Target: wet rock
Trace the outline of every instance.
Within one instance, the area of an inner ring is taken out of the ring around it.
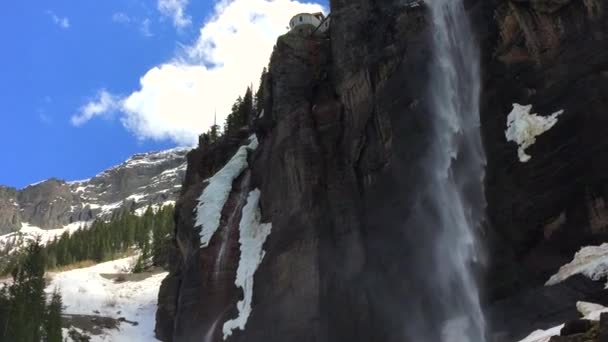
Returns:
[[[200,251],[192,212],[208,178],[223,166],[251,132],[257,132],[261,147],[250,157],[251,186],[261,190],[262,221],[274,224],[265,248],[266,255],[256,274],[252,310],[245,331],[237,331],[229,341],[308,341],[325,342],[356,341],[405,341],[404,316],[410,326],[438,334],[437,322],[445,319],[431,307],[435,274],[428,267],[434,232],[411,219],[427,180],[423,166],[430,138],[428,83],[430,52],[427,9],[422,3],[407,1],[332,0],[332,26],[329,40],[288,35],[278,39],[265,83],[264,115],[240,136],[212,145],[202,145],[188,155],[189,166],[176,214],[176,244],[182,265],[171,272],[172,280],[163,285],[162,310],[175,304],[176,311],[156,320],[160,339],[167,341],[201,341],[215,324],[235,315],[233,302],[227,315],[216,301],[205,302],[217,290],[232,291],[208,280],[219,248]],[[603,108],[608,108],[608,65],[608,26],[601,1],[470,1],[466,2],[483,52],[482,128],[487,156],[486,192],[488,203],[488,221],[482,236],[489,254],[489,274],[484,279],[487,301],[492,303],[490,319],[498,329],[521,338],[536,328],[547,328],[578,317],[576,300],[604,303],[603,286],[579,276],[549,289],[541,286],[583,244],[603,238],[608,211],[602,201],[606,195],[607,145],[604,130],[608,123]],[[524,165],[517,159],[517,146],[505,140],[506,119],[513,103],[532,104],[542,114],[565,109],[557,124],[529,149],[533,159]],[[227,234],[230,226],[222,223],[216,235]],[[224,268],[229,273],[234,272],[234,258]]]
[[[608,313],[602,313],[600,316],[599,325],[598,338],[598,342],[608,342]]]
[[[566,329],[566,333],[575,332],[585,324],[578,321],[580,314],[577,310],[576,303],[580,301],[586,301],[603,304],[608,304],[608,291],[604,291],[604,284],[600,282],[595,282],[581,275],[576,275],[557,285],[547,287],[542,285],[529,289],[521,289],[518,293],[496,302],[489,306],[487,313],[488,319],[493,331],[506,333],[510,340],[519,341],[533,331],[540,329],[544,330],[561,324],[568,321],[575,321]]]
[[[578,320],[573,320],[566,322],[560,332],[560,336],[566,336],[586,333],[588,331],[593,327],[595,323],[589,320],[581,319],[576,319]]]

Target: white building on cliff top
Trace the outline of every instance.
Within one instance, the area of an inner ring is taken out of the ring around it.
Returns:
[[[316,13],[301,13],[294,16],[290,21],[290,25],[289,25],[291,32],[306,33],[314,33],[318,35],[325,33],[329,29],[330,25],[329,17],[325,17],[323,13],[320,12]]]

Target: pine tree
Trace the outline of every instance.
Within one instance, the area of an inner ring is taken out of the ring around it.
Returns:
[[[241,108],[239,108],[239,119],[238,123],[240,128],[248,125],[250,120],[253,116],[254,108],[252,89],[248,87],[242,102]]]
[[[44,282],[45,258],[43,250],[39,240],[36,240],[27,247],[23,261],[12,271],[13,283],[8,289],[2,293],[3,298],[0,300],[5,301],[5,308],[7,315],[3,317],[4,321],[1,333],[2,340],[10,341],[31,342],[40,342],[42,335],[42,327],[44,319],[45,307]]]
[[[214,123],[211,127],[208,133],[208,136],[211,143],[213,143],[217,141],[220,137],[220,131],[219,133],[220,128],[218,124],[217,126],[217,113],[215,113],[214,118]]]
[[[260,79],[260,81],[258,89],[255,95],[254,102],[254,109],[255,107],[254,113],[256,116],[260,114],[264,107],[264,86],[267,75],[267,71],[266,67],[264,67]]]
[[[47,308],[45,316],[44,327],[46,342],[62,342],[62,299],[60,294],[56,288],[53,293],[49,304]]]

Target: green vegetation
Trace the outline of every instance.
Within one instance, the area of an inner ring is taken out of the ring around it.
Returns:
[[[141,250],[143,260],[151,259],[152,265],[162,267],[166,266],[168,249],[171,242],[171,235],[173,231],[173,214],[174,210],[172,206],[166,206],[155,212],[150,206],[141,217],[129,212],[115,215],[110,221],[106,222],[99,220],[95,221],[90,228],[79,230],[70,235],[67,231],[59,238],[51,242],[45,247],[46,265],[49,269],[66,266],[85,261],[103,262],[121,257],[133,249]]]
[[[44,250],[38,240],[29,245],[23,254],[22,262],[12,272],[13,283],[9,285],[4,285],[0,291],[0,341],[40,342],[38,341],[58,342],[62,340],[61,332],[62,322],[61,312],[62,308],[60,293],[56,292],[52,295],[49,304],[47,304],[44,291],[45,285],[44,277],[45,267],[45,261]]]
[[[260,114],[263,108],[264,90],[264,81],[268,73],[266,68],[264,68],[260,80],[260,84],[256,93],[254,95],[252,87],[248,87],[243,97],[239,96],[232,106],[231,111],[226,118],[223,129],[223,132],[220,132],[220,126],[214,123],[208,131],[201,136],[201,140],[213,143],[222,138],[222,136],[230,136],[237,132],[242,128],[250,124],[252,120]]]
[[[81,229],[71,234],[67,233],[43,246],[37,239],[20,252],[1,256],[1,258],[11,260],[4,263],[4,275],[10,274],[13,280],[12,284],[0,287],[0,342],[40,342],[62,342],[62,298],[57,290],[47,299],[44,292],[45,286],[44,274],[46,269],[69,269],[73,267],[111,260],[138,249],[142,252],[133,272],[144,271],[153,266],[160,267],[167,267],[172,240],[174,207],[168,206],[155,211],[150,206],[142,216],[138,216],[132,211],[116,215],[107,222],[100,220],[96,221],[87,229]],[[84,336],[78,340],[87,341]]]

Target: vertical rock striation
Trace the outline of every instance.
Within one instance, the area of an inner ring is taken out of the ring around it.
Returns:
[[[419,1],[331,0],[332,23],[330,36],[313,38],[290,34],[280,37],[271,58],[269,74],[265,81],[264,115],[238,135],[209,146],[204,144],[189,154],[186,177],[176,212],[176,246],[174,268],[160,290],[156,333],[164,341],[221,341],[220,325],[237,314],[235,304],[244,296],[234,283],[239,258],[238,237],[229,221],[240,214],[244,190],[260,189],[262,223],[272,222],[272,233],[264,245],[265,256],[255,275],[251,314],[243,331],[236,330],[227,341],[409,342],[404,327],[422,321],[431,330],[442,318],[428,304],[434,300],[428,285],[436,270],[426,258],[433,231],[413,220],[417,202],[426,189],[425,157],[434,143],[430,118],[434,98],[428,95],[432,49],[428,6]],[[487,153],[487,183],[488,218],[482,239],[488,244],[489,264],[485,285],[488,304],[501,297],[499,312],[509,312],[503,307],[525,303],[507,298],[545,281],[583,243],[605,236],[608,213],[605,204],[608,165],[605,134],[608,91],[608,24],[603,1],[466,0],[465,5],[472,20],[474,35],[481,44],[482,83],[481,120],[484,146]],[[242,177],[235,180],[218,229],[207,248],[200,249],[199,229],[194,225],[194,209],[208,179],[225,164],[253,132],[258,135],[260,147],[249,154],[248,183]],[[533,105],[537,113],[553,113],[563,110],[557,123],[525,150],[533,158],[526,163],[519,162],[517,144],[506,140],[507,118],[514,104]],[[574,285],[553,291],[552,300],[570,292],[569,302],[598,290],[589,284],[583,292]],[[532,304],[524,309],[536,313],[529,318],[551,324],[550,307]],[[508,327],[521,330],[521,322],[510,324],[508,316],[496,314],[504,324],[493,323],[496,331]],[[232,252],[221,258],[221,278],[215,266],[223,246]]]

